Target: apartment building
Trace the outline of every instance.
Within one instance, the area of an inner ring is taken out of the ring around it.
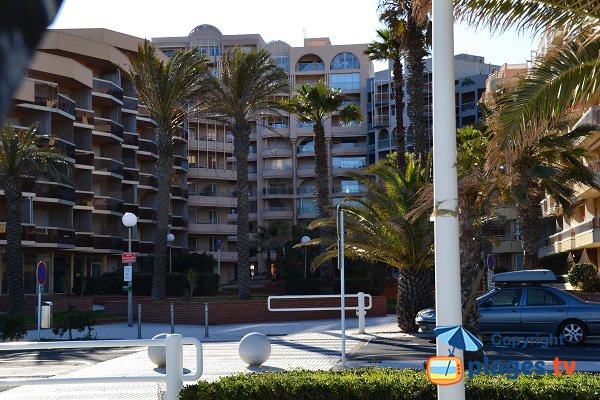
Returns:
[[[127,55],[135,53],[142,39],[104,29],[83,29],[79,30],[51,30],[47,32],[14,99],[14,105],[7,115],[7,122],[19,130],[38,122],[38,132],[63,150],[74,165],[72,175],[58,181],[41,180],[30,182],[23,195],[23,228],[24,277],[26,293],[36,293],[35,270],[38,261],[45,261],[49,268],[49,284],[44,285],[47,293],[70,293],[77,276],[99,276],[105,272],[121,268],[120,254],[127,249],[128,233],[122,224],[121,217],[127,211],[134,213],[140,218],[133,232],[133,251],[153,254],[157,200],[157,181],[154,165],[157,158],[157,146],[153,133],[154,125],[145,107],[139,103],[132,85],[120,71],[128,64]],[[187,190],[182,188],[187,180],[187,133],[182,129],[176,139],[175,183],[172,188],[171,231],[176,236],[172,247],[175,253],[187,249]],[[0,222],[0,294],[6,294],[5,223]],[[5,204],[0,204],[0,221],[5,221]],[[1,195],[0,203],[6,202]]]
[[[249,153],[250,232],[252,238],[259,227],[279,221],[288,221],[294,224],[306,224],[318,215],[314,202],[315,188],[315,162],[312,125],[298,121],[294,116],[283,115],[267,117],[254,122]],[[189,132],[188,153],[189,168],[188,181],[189,198],[188,207],[189,221],[187,243],[190,252],[207,252],[220,258],[221,283],[225,283],[235,279],[237,218],[234,188],[236,176],[232,137],[225,127],[197,116],[189,119],[187,127]],[[231,47],[239,46],[244,50],[267,49],[275,63],[288,72],[292,87],[323,80],[332,87],[341,89],[350,102],[357,103],[367,116],[366,81],[373,73],[372,63],[363,53],[367,44],[333,45],[328,38],[305,38],[303,47],[293,47],[282,41],[265,42],[259,34],[224,35],[216,27],[204,24],[193,29],[188,36],[152,38],[153,43],[167,55],[177,50],[196,48],[208,57],[215,74],[219,73],[221,66],[220,56]],[[367,123],[343,124],[336,115],[326,122],[327,151],[330,156],[329,182],[334,203],[340,201],[344,195],[362,190],[356,181],[347,179],[343,175],[367,165]],[[266,271],[265,254],[261,253],[250,260],[258,273]]]
[[[396,149],[393,138],[396,126],[395,111],[392,76],[392,69],[375,72],[375,76],[367,81],[368,99],[369,159],[371,163],[383,158]],[[486,80],[491,73],[500,69],[500,66],[486,63],[483,57],[467,54],[460,54],[454,56],[455,80],[455,92],[456,124],[457,128],[476,124],[480,121],[481,113],[478,103],[486,88]],[[424,112],[428,122],[427,136],[431,148],[433,135],[432,126],[432,71],[431,58],[425,60],[425,66],[428,73],[428,79],[426,92],[427,100],[427,106]],[[403,118],[406,129],[406,143],[409,150],[414,146],[414,134],[411,130],[410,122],[407,112],[408,97],[405,84],[404,91],[405,106]],[[403,70],[407,73],[406,64]]]

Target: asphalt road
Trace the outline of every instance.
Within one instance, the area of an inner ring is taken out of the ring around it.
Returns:
[[[365,360],[376,362],[389,360],[398,361],[406,361],[425,360],[431,356],[435,355],[435,345],[431,339],[411,337],[393,338],[393,339],[375,336],[368,341],[358,345],[348,353],[348,358],[352,360]],[[556,357],[576,361],[595,361],[600,362],[600,341],[596,339],[586,342],[583,346],[573,347],[550,345],[545,348],[539,345],[531,344],[524,347],[523,344],[512,346],[494,345],[488,340],[484,341],[484,350],[487,356],[494,359],[523,361],[528,360],[536,360],[551,361]]]
[[[62,375],[114,358],[123,356],[130,353],[142,350],[141,348],[102,348],[98,349],[72,349],[52,350],[20,352],[8,351],[4,351],[0,353],[0,376],[4,379],[27,378],[43,378],[53,376]],[[12,388],[7,386],[0,386],[0,392]]]

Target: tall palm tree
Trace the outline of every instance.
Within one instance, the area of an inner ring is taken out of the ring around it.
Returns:
[[[393,83],[396,127],[394,138],[395,146],[398,152],[397,162],[399,170],[404,170],[406,166],[406,161],[404,155],[406,152],[406,143],[404,122],[403,118],[404,110],[404,101],[403,88],[404,82],[402,61],[402,57],[404,53],[399,36],[394,30],[388,28],[377,31],[378,40],[370,43],[364,53],[372,60],[392,60]]]
[[[23,271],[21,240],[22,233],[21,224],[21,207],[23,186],[26,179],[34,179],[45,176],[56,178],[66,175],[69,164],[68,159],[59,148],[42,146],[39,135],[36,135],[36,126],[34,125],[25,130],[17,130],[9,126],[3,126],[0,130],[0,188],[4,190],[7,208],[6,212],[7,218],[6,224],[8,284],[8,291],[10,299],[10,312],[22,313],[24,302]]]
[[[342,205],[345,215],[345,254],[348,258],[366,261],[371,263],[378,262],[397,268],[399,273],[397,307],[398,325],[405,332],[416,332],[415,316],[421,309],[432,306],[434,302],[431,277],[433,261],[433,227],[429,219],[432,204],[430,196],[421,196],[421,191],[428,183],[428,168],[422,168],[420,161],[409,154],[406,169],[403,173],[397,168],[395,160],[391,163],[385,160],[367,167],[367,174],[376,177],[376,180],[363,175],[351,174],[351,177],[367,187],[367,194],[363,197],[348,197],[353,202]],[[337,257],[337,240],[335,236],[324,235],[307,243],[308,245],[324,245],[326,249],[313,260],[312,267]],[[312,222],[308,228],[325,228],[335,231],[336,218],[322,218]]]
[[[278,271],[280,271],[281,263],[281,258],[283,254],[283,250],[285,245],[292,240],[293,234],[292,224],[288,222],[280,222],[278,221],[265,227],[259,227],[257,235],[258,245],[263,249],[267,251],[267,257],[266,261],[267,265],[267,274],[270,274],[269,266],[271,265],[271,250],[275,250],[275,264]]]
[[[158,148],[157,172],[158,176],[158,203],[152,290],[151,294],[153,299],[163,299],[166,295],[165,276],[167,265],[167,236],[169,229],[170,196],[172,181],[172,169],[174,154],[173,138],[191,110],[190,104],[197,96],[208,75],[207,58],[196,51],[176,52],[166,63],[160,60],[153,45],[146,41],[138,47],[138,52],[130,56],[131,65],[126,73],[136,89],[139,100],[147,106],[151,117],[156,124],[156,137]]]
[[[415,151],[422,159],[426,159],[430,148],[429,143],[427,118],[424,113],[427,102],[426,90],[427,78],[424,59],[426,55],[429,42],[430,21],[428,13],[419,13],[415,11],[416,2],[412,0],[380,0],[379,7],[381,12],[380,19],[389,28],[396,33],[397,40],[404,52],[407,68],[406,86],[408,95],[407,112],[409,119],[409,130],[413,136]]]
[[[289,84],[286,72],[275,65],[266,50],[256,50],[245,52],[237,46],[222,56],[222,72],[220,77],[212,79],[205,94],[206,112],[211,118],[223,122],[230,128],[234,138],[234,154],[236,161],[237,175],[236,190],[238,221],[237,226],[238,274],[238,296],[243,299],[250,298],[249,249],[248,215],[249,211],[248,192],[248,149],[252,127],[252,121],[258,120],[265,115],[276,113],[282,108],[281,103],[275,100],[275,96],[289,93]]]
[[[328,213],[328,207],[330,203],[330,195],[327,150],[324,125],[326,120],[331,118],[334,114],[338,114],[342,123],[359,122],[363,119],[359,106],[353,103],[344,106],[345,97],[340,90],[328,87],[322,80],[313,85],[304,84],[297,89],[297,94],[286,103],[287,110],[296,115],[303,122],[313,122],[314,143],[316,164],[315,168],[316,176],[316,199],[320,217],[326,217]]]

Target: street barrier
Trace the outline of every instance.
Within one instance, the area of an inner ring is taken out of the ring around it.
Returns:
[[[189,337],[184,338],[178,334],[169,334],[165,339],[157,340],[148,339],[138,340],[108,340],[86,341],[44,342],[24,342],[4,343],[0,344],[0,351],[12,351],[62,349],[131,347],[165,346],[166,350],[166,371],[165,375],[147,376],[132,376],[120,377],[108,376],[73,378],[53,378],[55,377],[28,379],[0,379],[0,386],[43,385],[70,384],[118,383],[131,382],[153,382],[166,383],[165,400],[177,400],[179,393],[183,386],[183,381],[197,381],[203,373],[203,357],[202,344],[198,339]],[[183,374],[183,345],[194,345],[196,349],[196,372],[192,374]]]

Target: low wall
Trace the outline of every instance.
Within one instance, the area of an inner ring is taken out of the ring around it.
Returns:
[[[339,318],[340,311],[273,312],[268,310],[266,300],[250,300],[246,301],[218,302],[208,303],[209,317],[209,325],[244,323],[292,321],[315,319],[328,319]],[[137,304],[142,304],[142,321],[146,322],[165,323],[170,323],[170,305],[168,301],[163,302],[147,300],[140,300],[134,303],[134,313],[137,317]],[[198,302],[180,302],[174,302],[175,324],[204,324],[204,303]],[[339,299],[307,299],[305,300],[279,300],[272,303],[274,307],[324,307],[339,306]],[[367,311],[367,316],[383,316],[387,314],[385,296],[374,296],[372,308]],[[127,315],[127,301],[105,301],[105,313],[115,315]],[[357,299],[347,299],[347,306],[356,306]],[[356,317],[355,310],[351,310],[346,313],[348,318]]]
[[[81,310],[91,310],[93,303],[92,297],[67,296],[67,300],[62,296],[58,297],[54,296],[55,297],[42,296],[42,303],[45,301],[51,301],[53,304],[53,311],[66,311],[69,305],[71,305],[75,308]],[[24,301],[24,313],[34,313],[37,306],[37,296],[26,295]],[[0,298],[0,312],[5,312],[9,310],[9,297],[3,294]]]

